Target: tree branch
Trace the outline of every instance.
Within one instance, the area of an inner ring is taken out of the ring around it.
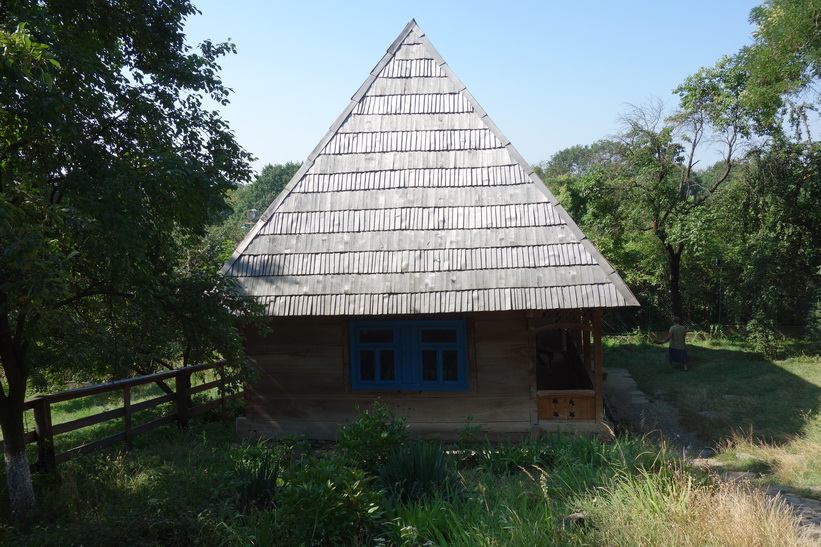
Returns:
[[[52,309],[56,309],[93,296],[99,296],[103,295],[110,296],[119,296],[126,299],[132,300],[136,297],[132,294],[108,289],[88,289],[73,295],[73,296],[57,302],[52,305]]]

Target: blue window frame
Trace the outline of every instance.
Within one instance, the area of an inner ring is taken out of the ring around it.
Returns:
[[[464,320],[408,320],[404,321],[350,321],[351,378],[352,388],[358,390],[468,390],[466,328]]]

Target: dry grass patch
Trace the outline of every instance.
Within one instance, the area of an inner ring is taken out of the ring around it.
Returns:
[[[796,518],[786,505],[778,499],[767,498],[763,493],[747,484],[725,483],[706,485],[696,482],[691,475],[679,470],[654,474],[644,474],[619,479],[614,485],[583,501],[584,510],[594,527],[591,533],[593,544],[602,545],[669,546],[692,546],[806,546],[814,544],[800,534]]]
[[[756,439],[749,433],[737,433],[720,446],[721,457],[719,461],[729,469],[755,469],[766,468],[768,472],[767,482],[774,484],[789,485],[797,487],[821,485],[821,444],[811,435],[799,437],[786,444],[766,443]],[[808,420],[808,432],[816,432],[819,428],[819,418]]]

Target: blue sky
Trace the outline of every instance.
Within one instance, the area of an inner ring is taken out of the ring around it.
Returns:
[[[332,1],[192,0],[203,14],[189,19],[185,27],[191,45],[206,39],[235,42],[238,52],[221,60],[223,81],[234,90],[229,107],[219,107],[243,146],[258,158],[253,167],[306,159],[405,25],[414,17],[434,46],[504,134],[531,165],[550,158],[553,153],[577,144],[588,144],[615,133],[628,104],[642,105],[656,96],[673,108],[676,98],[671,91],[688,76],[751,43],[750,9],[762,2],[743,0],[505,1]]]

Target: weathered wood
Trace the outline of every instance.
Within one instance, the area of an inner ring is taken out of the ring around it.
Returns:
[[[125,413],[123,408],[118,408],[107,411],[54,425],[52,430],[54,435],[62,434],[114,419],[123,417]]]
[[[25,410],[32,409],[36,403],[38,397],[46,399],[52,404],[75,399],[91,395],[119,390],[126,386],[132,387],[173,378],[178,375],[180,370],[185,370],[187,374],[191,374],[212,369],[216,366],[223,366],[222,361],[214,364],[204,364],[192,365],[183,369],[178,369],[101,384],[86,386],[47,395],[40,395],[25,401],[23,405]]]
[[[380,237],[370,237],[366,234],[334,233],[330,234],[262,234],[255,239],[248,251],[248,255],[285,254],[298,252],[318,255],[328,251],[344,249],[351,252],[374,251],[398,251],[431,248],[449,248],[492,247],[502,245],[519,245],[534,246],[561,239],[566,227],[558,225],[537,227],[497,227],[492,230],[477,230],[445,232],[422,230],[405,230],[380,234]],[[489,262],[486,267],[493,266]]]
[[[190,396],[189,392],[191,379],[190,374],[183,373],[176,377],[176,384],[175,397],[177,421],[179,427],[184,428],[188,426],[188,411],[190,404]]]
[[[133,435],[131,430],[132,426],[131,388],[126,386],[123,390],[123,411],[124,415],[123,419],[124,433],[124,440],[128,450],[132,449],[133,445]]]
[[[179,421],[180,413],[174,413],[136,427],[131,427],[131,417],[136,412],[157,406],[170,401],[181,400],[184,394],[186,401],[182,414],[184,419],[219,405],[224,405],[226,399],[243,396],[242,392],[225,397],[221,395],[217,400],[193,407],[189,406],[187,399],[193,391],[204,391],[203,387],[189,389],[191,374],[223,366],[224,363],[199,365],[110,383],[84,387],[53,394],[37,396],[24,402],[24,408],[34,410],[36,431],[24,432],[24,442],[28,444],[38,442],[38,461],[32,464],[33,469],[42,469],[67,460],[79,454],[86,453],[122,441],[129,442],[134,436],[171,422]],[[101,393],[118,391],[123,395],[123,407],[103,412],[90,416],[56,425],[51,423],[50,405],[56,402],[66,401]],[[119,433],[58,454],[54,454],[53,443],[54,436],[113,419],[124,417],[124,431]],[[182,382],[178,382],[178,391],[173,395],[165,395],[135,404],[131,404],[131,387],[159,381],[176,377],[183,378]],[[206,390],[218,387],[219,382],[208,382]]]
[[[80,455],[90,453],[116,444],[125,440],[125,432],[120,432],[110,436],[85,444],[57,454],[56,459],[56,463],[63,463]]]
[[[39,465],[42,469],[51,470],[56,466],[54,446],[54,435],[51,416],[51,410],[48,401],[42,398],[38,398],[33,408],[35,421],[35,427],[38,451],[38,461]]]
[[[414,22],[410,24],[389,49],[296,175],[247,236],[222,272],[236,278],[245,293],[260,299],[271,316],[339,315],[346,316],[614,307],[638,302],[561,206],[453,72]]]
[[[175,395],[164,395],[136,403],[131,403],[131,410],[132,414],[145,410],[156,407],[163,404],[175,401]]]
[[[362,274],[384,274],[438,272],[455,270],[466,271],[489,271],[487,264],[494,263],[494,271],[520,268],[528,262],[544,267],[565,268],[596,265],[583,256],[574,262],[553,253],[555,245],[534,245],[515,248],[493,247],[472,250],[454,249],[410,249],[390,251],[349,251],[319,254],[313,253],[289,253],[243,256],[235,263],[232,272],[249,277],[271,277],[309,275],[346,275],[355,268]]]
[[[602,333],[601,316],[602,318],[602,310],[596,309],[593,315],[594,334],[593,353],[595,377],[595,381],[594,385],[596,390],[595,409],[595,417],[597,422],[602,422],[604,418],[603,385],[603,370]]]
[[[262,296],[257,298],[270,315],[288,316],[298,313],[321,315],[351,315],[349,310],[355,310],[355,315],[400,315],[417,314],[422,312],[439,314],[456,313],[468,313],[478,308],[500,311],[508,310],[513,306],[525,309],[558,308],[580,306],[583,302],[598,307],[606,307],[606,302],[621,298],[610,285],[602,284],[593,292],[581,291],[579,286],[480,289],[459,291],[413,292],[398,292],[378,294],[359,294],[353,292],[353,287],[346,287],[346,294],[333,294]]]
[[[558,391],[540,390],[537,395],[539,420],[585,420],[596,421],[596,390],[564,390]]]

